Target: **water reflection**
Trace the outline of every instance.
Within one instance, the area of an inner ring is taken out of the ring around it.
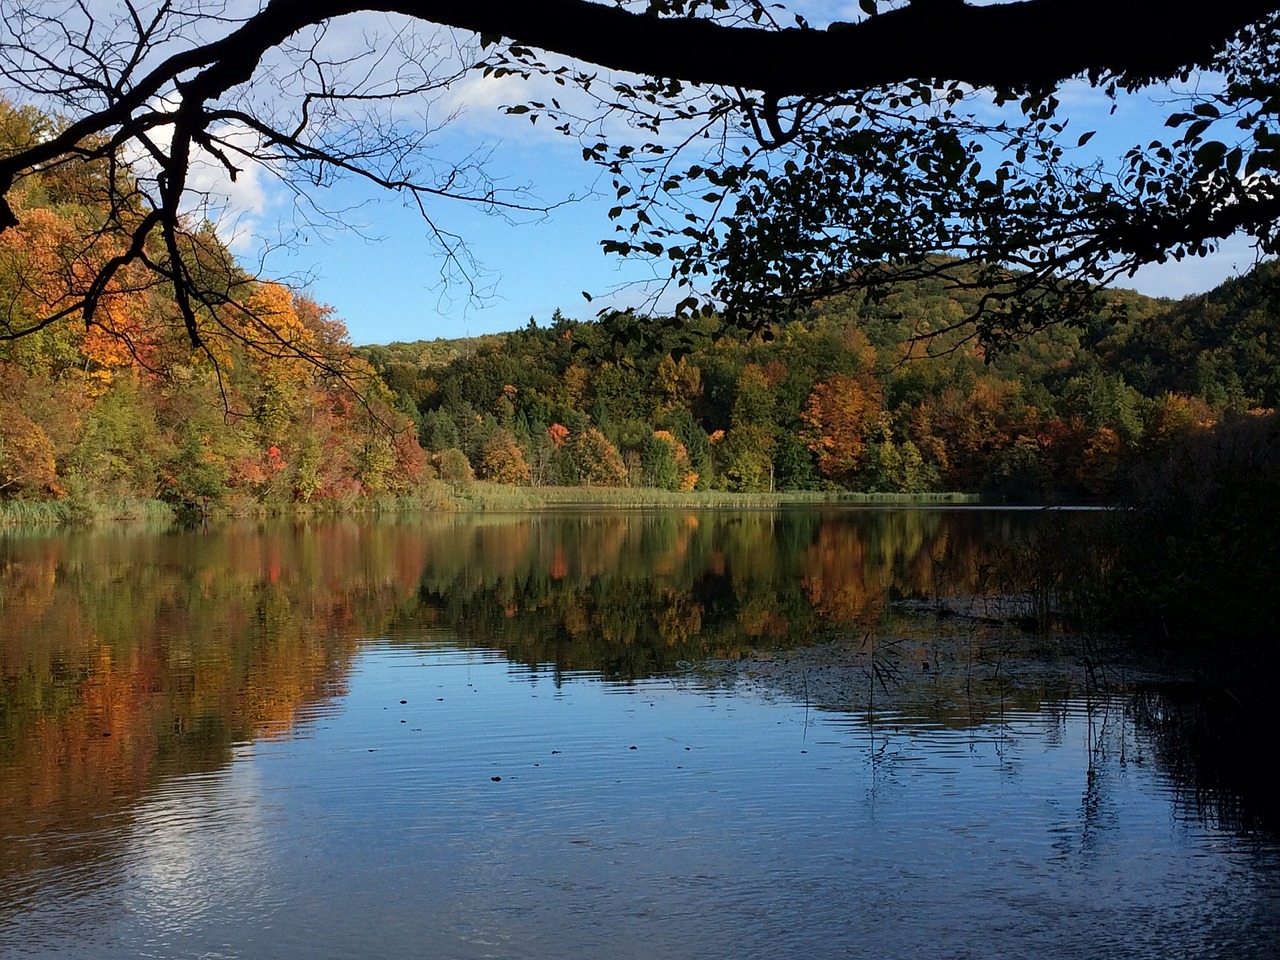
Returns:
[[[1056,910],[1093,918],[1099,909],[1088,883],[1060,893],[1060,870],[1151,885],[1135,902],[1177,935],[1196,938],[1276,896],[1275,875],[1255,861],[1206,875],[1202,834],[1166,845],[1172,782],[1155,774],[1180,762],[1127,702],[1085,703],[1052,682],[977,690],[976,672],[940,669],[947,657],[991,664],[1006,642],[976,621],[952,633],[899,607],[897,600],[980,593],[994,545],[1025,534],[1035,515],[924,511],[624,513],[422,518],[407,522],[249,525],[162,535],[123,532],[0,539],[0,947],[39,955],[403,956],[414,937],[443,935],[452,955],[598,955],[634,935],[637,952],[734,956],[783,952],[848,955],[847,898],[880,950],[907,956],[936,942],[940,930],[913,915],[959,910],[977,944],[987,923],[1047,949]],[[881,649],[851,664],[871,694],[890,685],[913,696],[867,711],[862,687],[783,689],[781,704],[733,695],[688,663],[782,651],[829,634],[900,637],[888,683],[871,667],[892,662]],[[1215,903],[1214,924],[1178,928],[1170,913],[1218,882],[1256,886],[1258,899]],[[947,888],[981,862],[982,884]],[[605,677],[616,686],[564,684],[574,675]],[[967,903],[998,885],[997,907]],[[334,910],[368,919],[335,929]],[[779,909],[807,919],[780,927]],[[831,811],[853,815],[853,835]]]

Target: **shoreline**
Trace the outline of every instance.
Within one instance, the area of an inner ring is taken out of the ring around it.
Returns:
[[[186,509],[155,498],[122,498],[104,502],[75,499],[0,502],[0,529],[31,527],[71,529],[105,525],[181,523],[185,521],[368,516],[422,512],[448,513],[571,508],[623,509],[661,508],[684,509],[773,509],[789,505],[1025,509],[1043,509],[1051,505],[1004,505],[983,503],[979,495],[954,492],[910,494],[862,493],[847,491],[792,491],[768,493],[737,493],[721,491],[670,491],[659,488],[561,487],[523,487],[476,481],[464,488],[451,489],[444,484],[433,484],[407,496],[372,496],[356,499],[277,503],[242,502],[210,507],[204,512],[193,506]]]

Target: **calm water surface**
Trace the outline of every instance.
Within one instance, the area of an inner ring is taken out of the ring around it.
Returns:
[[[962,723],[955,703],[868,714],[726,690],[690,664],[795,645],[829,633],[906,630],[896,599],[972,592],[992,536],[1013,542],[1036,520],[1015,515],[900,511],[869,513],[569,514],[380,524],[234,526],[204,532],[6,537],[0,552],[0,957],[105,957],[1273,957],[1280,927],[1280,854],[1270,837],[1228,828],[1195,804],[1129,692],[1088,695],[1049,679]]]

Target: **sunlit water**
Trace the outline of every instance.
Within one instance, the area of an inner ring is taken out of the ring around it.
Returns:
[[[301,653],[261,626],[251,628],[256,652],[226,653],[220,670],[261,655],[264,644],[295,666],[268,675],[244,668],[254,690],[251,709],[170,648],[164,667],[136,661],[124,694],[90,671],[74,677],[81,701],[45,705],[27,728],[22,660],[40,657],[6,636],[5,720],[7,765],[1,766],[0,956],[98,958],[707,957],[1275,957],[1280,924],[1280,853],[1268,837],[1236,835],[1201,817],[1155,758],[1124,697],[1046,700],[961,729],[895,714],[853,715],[716,687],[683,665],[662,676],[611,682],[595,667],[517,663],[440,625],[406,626],[402,617],[392,639],[355,639],[338,671],[331,651],[317,679],[299,681]],[[62,650],[52,671],[86,669]],[[44,753],[24,767],[22,744],[34,741]],[[195,716],[219,730],[192,735]],[[125,699],[143,720],[121,720]],[[161,607],[182,606],[170,585]]]

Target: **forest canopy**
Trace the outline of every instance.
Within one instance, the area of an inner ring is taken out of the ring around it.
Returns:
[[[520,474],[520,484],[653,487],[744,492],[800,490],[912,494],[959,490],[1026,502],[1110,500],[1126,488],[1134,466],[1166,456],[1170,447],[1219,423],[1273,410],[1280,402],[1273,265],[1246,280],[1227,284],[1207,296],[1174,303],[1119,291],[1081,328],[1053,327],[992,358],[958,331],[940,333],[937,354],[906,359],[910,330],[945,329],[973,308],[974,291],[957,293],[937,278],[907,282],[874,304],[849,293],[824,300],[768,342],[739,332],[683,350],[624,350],[626,318],[584,323],[559,315],[504,336],[460,341],[420,341],[359,348],[397,398],[396,408],[416,412],[421,443],[432,458],[453,451],[485,479]],[[683,343],[681,332],[672,332],[666,346]]]
[[[119,269],[88,324],[67,303],[66,279],[91,273],[119,251],[98,227],[108,214],[91,165],[57,165],[24,179],[11,196],[21,222],[0,235],[0,301],[10,322],[30,328],[0,345],[0,499],[9,505],[52,501],[72,519],[139,510],[156,498],[178,507],[260,513],[296,504],[360,509],[390,501],[449,506],[472,495],[475,479],[511,486],[653,487],[674,490],[863,492],[897,495],[960,491],[1017,500],[1112,499],[1133,466],[1207,427],[1280,405],[1275,264],[1201,297],[1173,304],[1118,290],[1073,327],[1055,326],[994,354],[972,340],[963,324],[984,293],[937,276],[904,282],[877,299],[849,292],[822,299],[769,339],[717,329],[717,317],[696,318],[634,350],[641,319],[624,313],[589,322],[556,315],[502,336],[353,348],[333,310],[282,284],[246,273],[206,224],[176,234],[222,284],[222,319],[198,313],[199,347],[176,322],[171,289],[138,263]],[[31,108],[0,104],[0,133],[19,141],[56,122]],[[930,355],[916,350],[912,339],[928,333],[937,349]],[[936,261],[959,278],[980,268]]]
[[[145,513],[147,501],[161,501],[181,509],[294,502],[339,502],[406,492],[428,477],[426,464],[407,415],[392,408],[393,399],[365,361],[354,354],[344,326],[327,307],[276,282],[250,277],[237,267],[230,253],[208,228],[177,232],[176,239],[221,286],[221,319],[197,313],[198,350],[174,319],[172,291],[139,264],[122,265],[103,289],[91,320],[81,316],[67,284],[97,273],[121,251],[101,225],[110,215],[92,165],[69,165],[24,178],[11,197],[21,222],[0,235],[0,313],[24,334],[0,341],[0,501],[58,501],[65,520]],[[7,141],[29,139],[53,121],[31,108],[16,108],[0,100],[0,136]]]
[[[1228,237],[1247,235],[1261,257],[1280,250],[1278,3],[1236,0],[1212,4],[1038,0],[976,6],[957,1],[863,2],[855,22],[810,22],[797,10],[753,0],[548,0],[539,4],[342,0],[252,2],[172,0],[85,5],[42,0],[8,8],[0,24],[0,80],[9,96],[34,104],[58,120],[0,153],[0,232],[20,226],[24,181],[83,166],[106,214],[96,229],[114,245],[112,253],[64,276],[66,291],[47,312],[11,324],[0,336],[23,336],[51,316],[81,315],[90,328],[115,284],[163,283],[185,336],[202,347],[209,325],[233,329],[238,310],[189,222],[208,199],[191,170],[199,157],[233,175],[256,163],[299,192],[305,216],[324,218],[323,186],[349,176],[404,195],[419,207],[456,276],[468,274],[463,240],[435,227],[436,205],[450,199],[492,210],[527,208],[527,197],[503,194],[470,157],[442,161],[431,153],[437,126],[427,108],[451,87],[475,76],[527,78],[531,97],[505,109],[516,118],[541,119],[582,143],[583,158],[606,169],[617,197],[605,251],[657,261],[678,299],[677,322],[706,311],[751,329],[799,314],[817,298],[855,287],[878,295],[900,280],[930,278],[979,294],[955,324],[992,346],[1052,322],[1081,321],[1098,308],[1097,288],[1147,263],[1207,254]],[[1155,98],[1165,105],[1163,133],[1106,156],[1088,152],[1095,131],[1071,124],[1071,94],[1081,88],[1119,104],[1129,97]],[[343,17],[372,11],[395,16],[382,36],[344,29]]]

